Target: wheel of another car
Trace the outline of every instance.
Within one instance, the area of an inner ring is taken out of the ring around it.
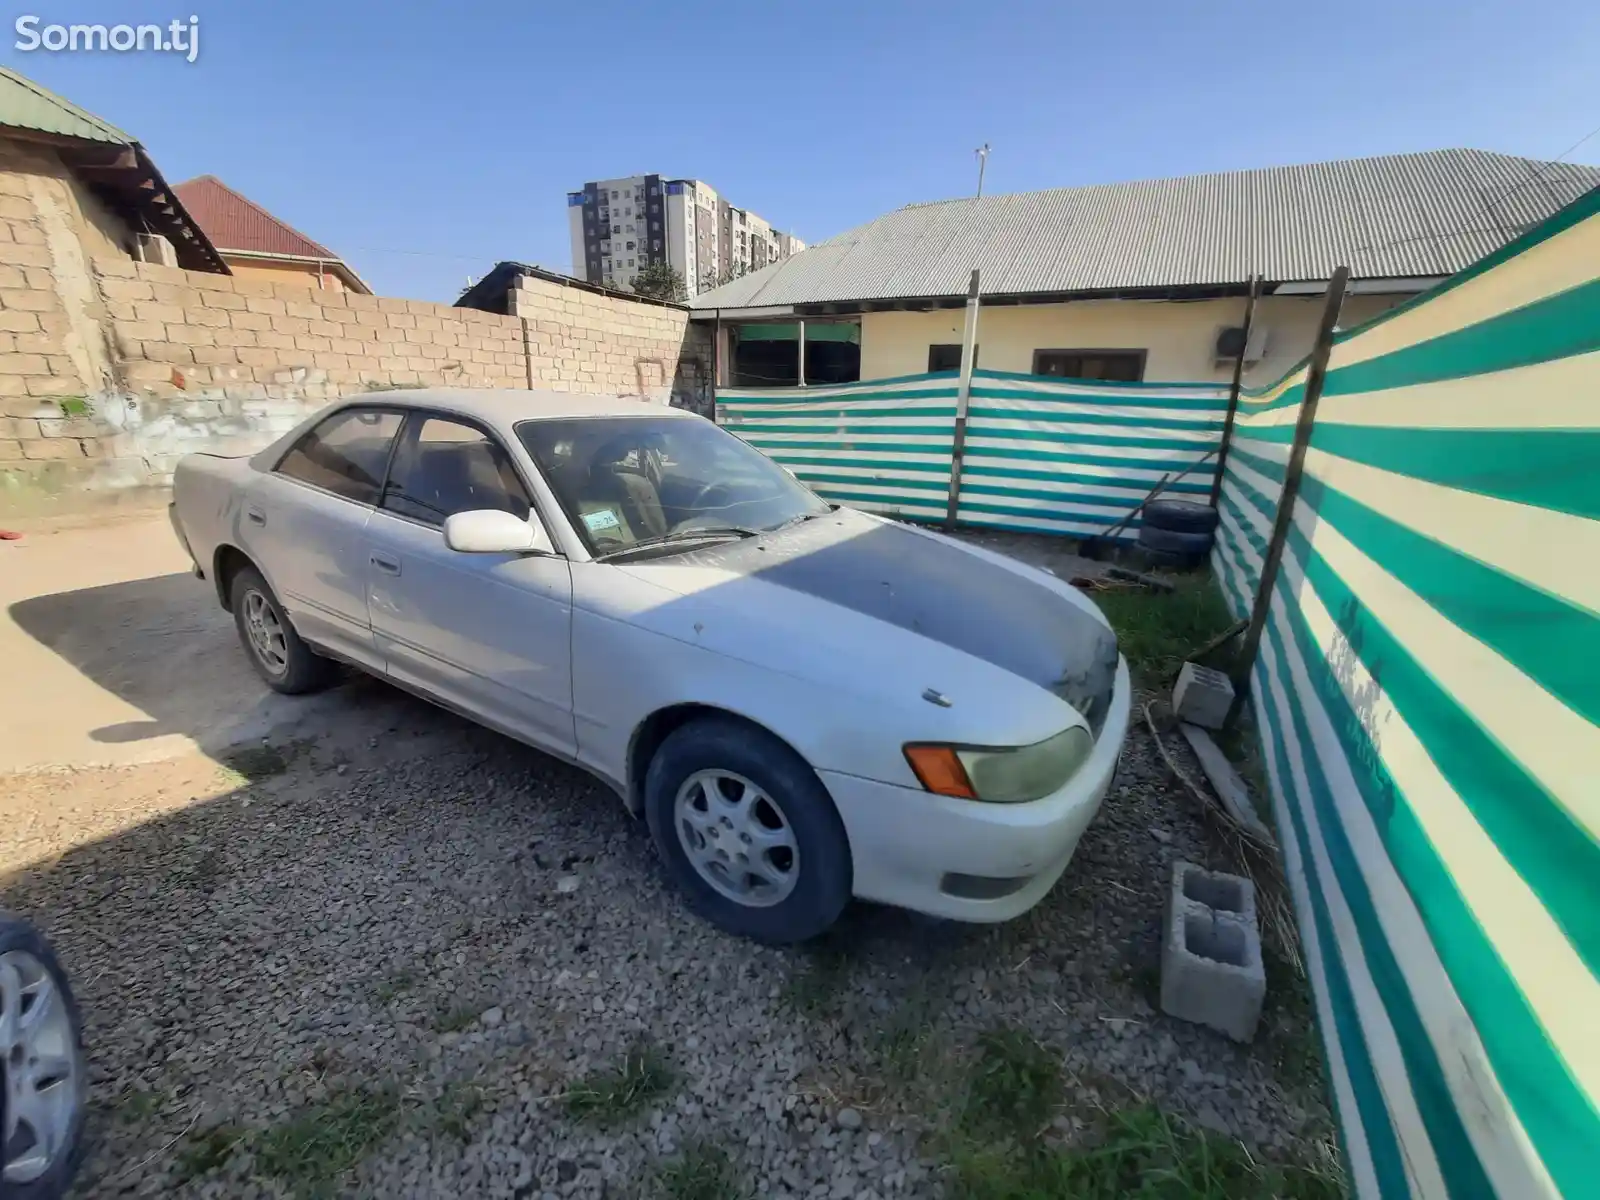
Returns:
[[[769,943],[795,943],[818,936],[835,922],[851,895],[852,865],[847,835],[828,793],[808,764],[788,746],[763,730],[730,718],[702,718],[679,727],[662,742],[648,768],[645,784],[646,817],[668,876],[699,915],[727,931]]]
[[[64,1194],[78,1163],[86,1105],[86,1078],[79,1013],[70,986],[50,946],[29,923],[0,912],[0,1088],[0,1195],[9,1200],[51,1200]]]
[[[286,694],[301,694],[326,688],[336,679],[337,669],[333,662],[316,654],[298,636],[271,588],[256,568],[245,566],[238,570],[231,583],[231,605],[239,635],[252,664],[263,680],[275,691]]]

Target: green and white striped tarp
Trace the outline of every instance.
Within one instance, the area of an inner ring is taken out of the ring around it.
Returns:
[[[717,422],[785,466],[822,496],[863,509],[927,520],[944,518],[950,481],[957,389],[956,375],[947,373],[839,385],[770,389],[717,389]]]
[[[1600,1196],[1600,502],[1600,191],[1476,266],[1336,342],[1252,689],[1354,1189],[1360,1196]],[[1276,509],[1304,385],[1304,370],[1243,399],[1222,489],[1222,527],[1212,563],[1236,614],[1248,612]]]
[[[1182,471],[1218,445],[1226,407],[1227,389],[1207,384],[1095,384],[979,370],[972,383],[958,520],[966,524],[1082,536],[1103,531],[1126,515],[1164,474]],[[943,520],[947,507],[957,394],[954,372],[827,387],[718,390],[718,422],[785,465],[824,496],[860,507],[918,519]],[[1208,494],[1214,473],[1209,462],[1172,487],[1173,494]],[[1124,536],[1137,534],[1135,521]]]

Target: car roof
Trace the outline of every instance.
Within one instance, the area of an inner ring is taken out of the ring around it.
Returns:
[[[508,426],[520,421],[583,417],[629,416],[691,417],[695,414],[640,397],[582,394],[543,390],[443,388],[424,388],[387,391],[347,398],[374,404],[441,409],[477,418],[495,425]]]

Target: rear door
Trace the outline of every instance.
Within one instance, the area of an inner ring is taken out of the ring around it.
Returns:
[[[572,587],[568,560],[555,554],[468,554],[449,550],[442,534],[444,520],[457,512],[500,508],[526,520],[531,510],[530,491],[506,450],[489,431],[458,416],[412,412],[400,437],[381,502],[366,528],[367,600],[376,643],[392,679],[421,689],[503,731],[570,758],[575,752],[570,651]]]
[[[372,638],[365,586],[364,529],[380,494],[385,471],[403,417],[396,410],[361,406],[333,413],[302,436],[271,472],[259,476],[245,496],[240,522],[242,548],[262,570],[301,637],[347,659],[381,671],[383,663]]]

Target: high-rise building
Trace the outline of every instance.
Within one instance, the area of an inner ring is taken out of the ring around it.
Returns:
[[[567,195],[574,275],[597,285],[626,288],[645,265],[664,260],[683,277],[689,296],[802,251],[806,245],[795,236],[776,230],[758,214],[734,207],[706,183],[690,179],[665,179],[657,174],[589,182]]]

